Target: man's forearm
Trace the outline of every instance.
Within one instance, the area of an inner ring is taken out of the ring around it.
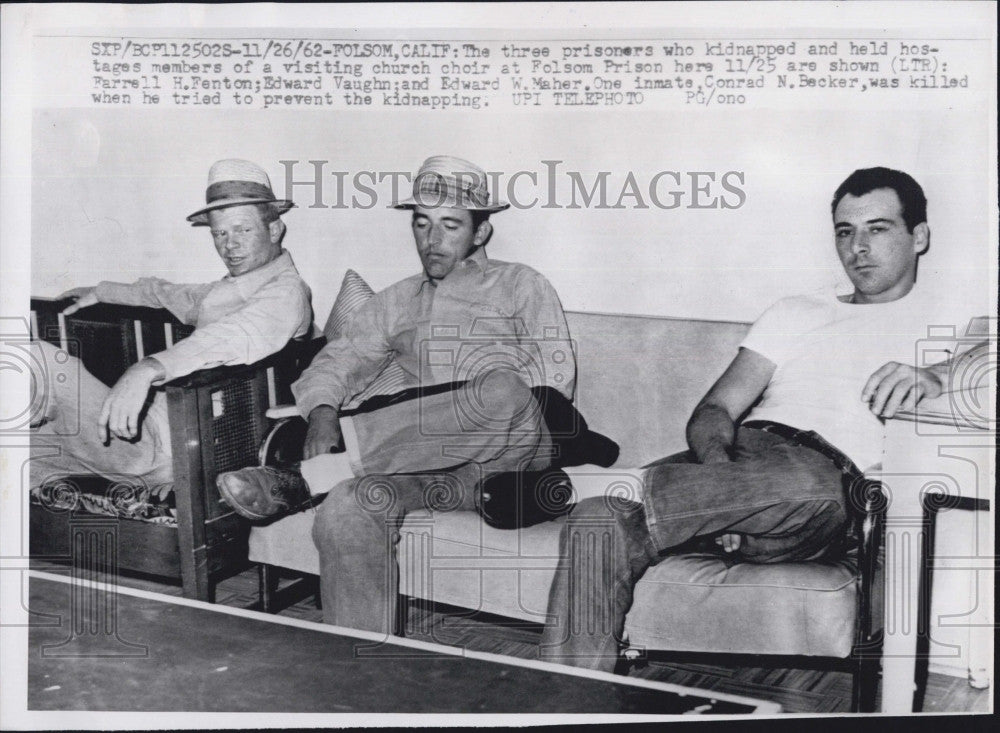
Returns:
[[[160,302],[153,295],[145,281],[141,279],[133,283],[124,283],[109,281],[101,281],[95,288],[95,294],[100,302],[149,307],[160,307]]]
[[[166,374],[166,369],[159,360],[152,356],[148,356],[136,363],[146,368],[151,376],[151,385],[155,385],[160,383],[165,380]]]
[[[291,387],[294,398],[302,416],[308,419],[314,409],[323,405],[334,406],[338,410],[355,394],[359,393],[378,375],[388,359],[388,351],[382,351],[380,359],[372,358],[372,354],[358,348],[355,342],[342,338],[326,344]]]
[[[302,456],[307,460],[319,455],[327,453],[334,449],[339,449],[342,441],[342,435],[338,420],[338,411],[330,405],[320,404],[308,413],[308,427]]]
[[[735,437],[735,424],[726,409],[709,403],[699,405],[694,411],[687,425],[686,435],[689,446],[701,463],[725,462],[731,460],[730,451]]]

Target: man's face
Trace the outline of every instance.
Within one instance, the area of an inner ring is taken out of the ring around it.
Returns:
[[[835,240],[837,252],[844,269],[854,286],[854,303],[881,303],[894,301],[906,295],[915,283],[917,257],[928,247],[929,231],[926,222],[915,226],[913,232],[909,232],[902,217],[902,205],[894,189],[881,188],[858,197],[847,194],[840,200],[834,213]]]
[[[248,273],[268,263],[280,255],[281,227],[280,221],[266,223],[258,209],[251,205],[218,209],[208,212],[208,221],[215,246],[220,257],[225,264],[231,276],[236,276]]]
[[[433,279],[441,279],[450,273],[458,263],[470,255],[474,249],[485,241],[485,235],[490,225],[485,221],[477,228],[473,227],[472,215],[468,210],[442,207],[426,208],[417,206],[414,210],[411,224],[418,253],[427,276]]]

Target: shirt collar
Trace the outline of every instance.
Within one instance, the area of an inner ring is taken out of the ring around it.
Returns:
[[[236,276],[226,275],[223,279],[237,284],[241,286],[247,286],[255,289],[288,270],[296,271],[289,252],[282,249],[281,254],[273,260],[262,266],[250,272]]]
[[[455,267],[443,280],[454,278],[456,274],[463,271],[477,273],[480,278],[484,278],[488,267],[488,260],[483,246],[478,246],[470,256],[457,263]],[[425,286],[436,287],[437,282],[427,276],[426,272],[423,272],[416,289],[415,296],[420,294],[423,290]]]

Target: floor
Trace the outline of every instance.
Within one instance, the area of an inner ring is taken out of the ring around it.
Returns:
[[[788,661],[778,658],[770,660],[772,665],[760,667],[760,658],[733,658],[718,656],[665,655],[657,656],[630,670],[631,675],[675,684],[778,702],[786,713],[837,713],[850,711],[851,675],[818,662],[807,668],[800,665],[807,658],[795,658],[795,667],[777,666]],[[540,626],[452,608],[426,608],[412,601],[409,609],[407,635],[411,638],[522,658],[535,658],[540,635]],[[923,710],[927,712],[990,712],[992,691],[972,689],[963,678],[930,673]],[[222,581],[217,587],[217,603],[247,608],[258,601],[258,576],[254,568]],[[321,614],[312,595],[308,595],[282,611],[282,615],[313,621],[322,621]],[[121,578],[121,584],[174,595],[181,595],[180,586],[134,576]],[[281,588],[287,592],[297,578],[282,578]]]

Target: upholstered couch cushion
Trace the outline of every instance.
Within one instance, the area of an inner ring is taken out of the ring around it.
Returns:
[[[316,508],[310,509],[287,516],[269,524],[253,527],[250,533],[248,543],[248,556],[251,562],[266,564],[312,574],[319,575],[319,557],[311,538],[311,531]]]
[[[857,598],[854,578],[855,568],[850,561],[786,563],[772,565],[730,564],[716,555],[685,554],[668,558],[647,572],[636,588],[633,606],[627,620],[627,634],[632,647],[744,654],[783,654],[846,657],[850,652],[853,640]]]

